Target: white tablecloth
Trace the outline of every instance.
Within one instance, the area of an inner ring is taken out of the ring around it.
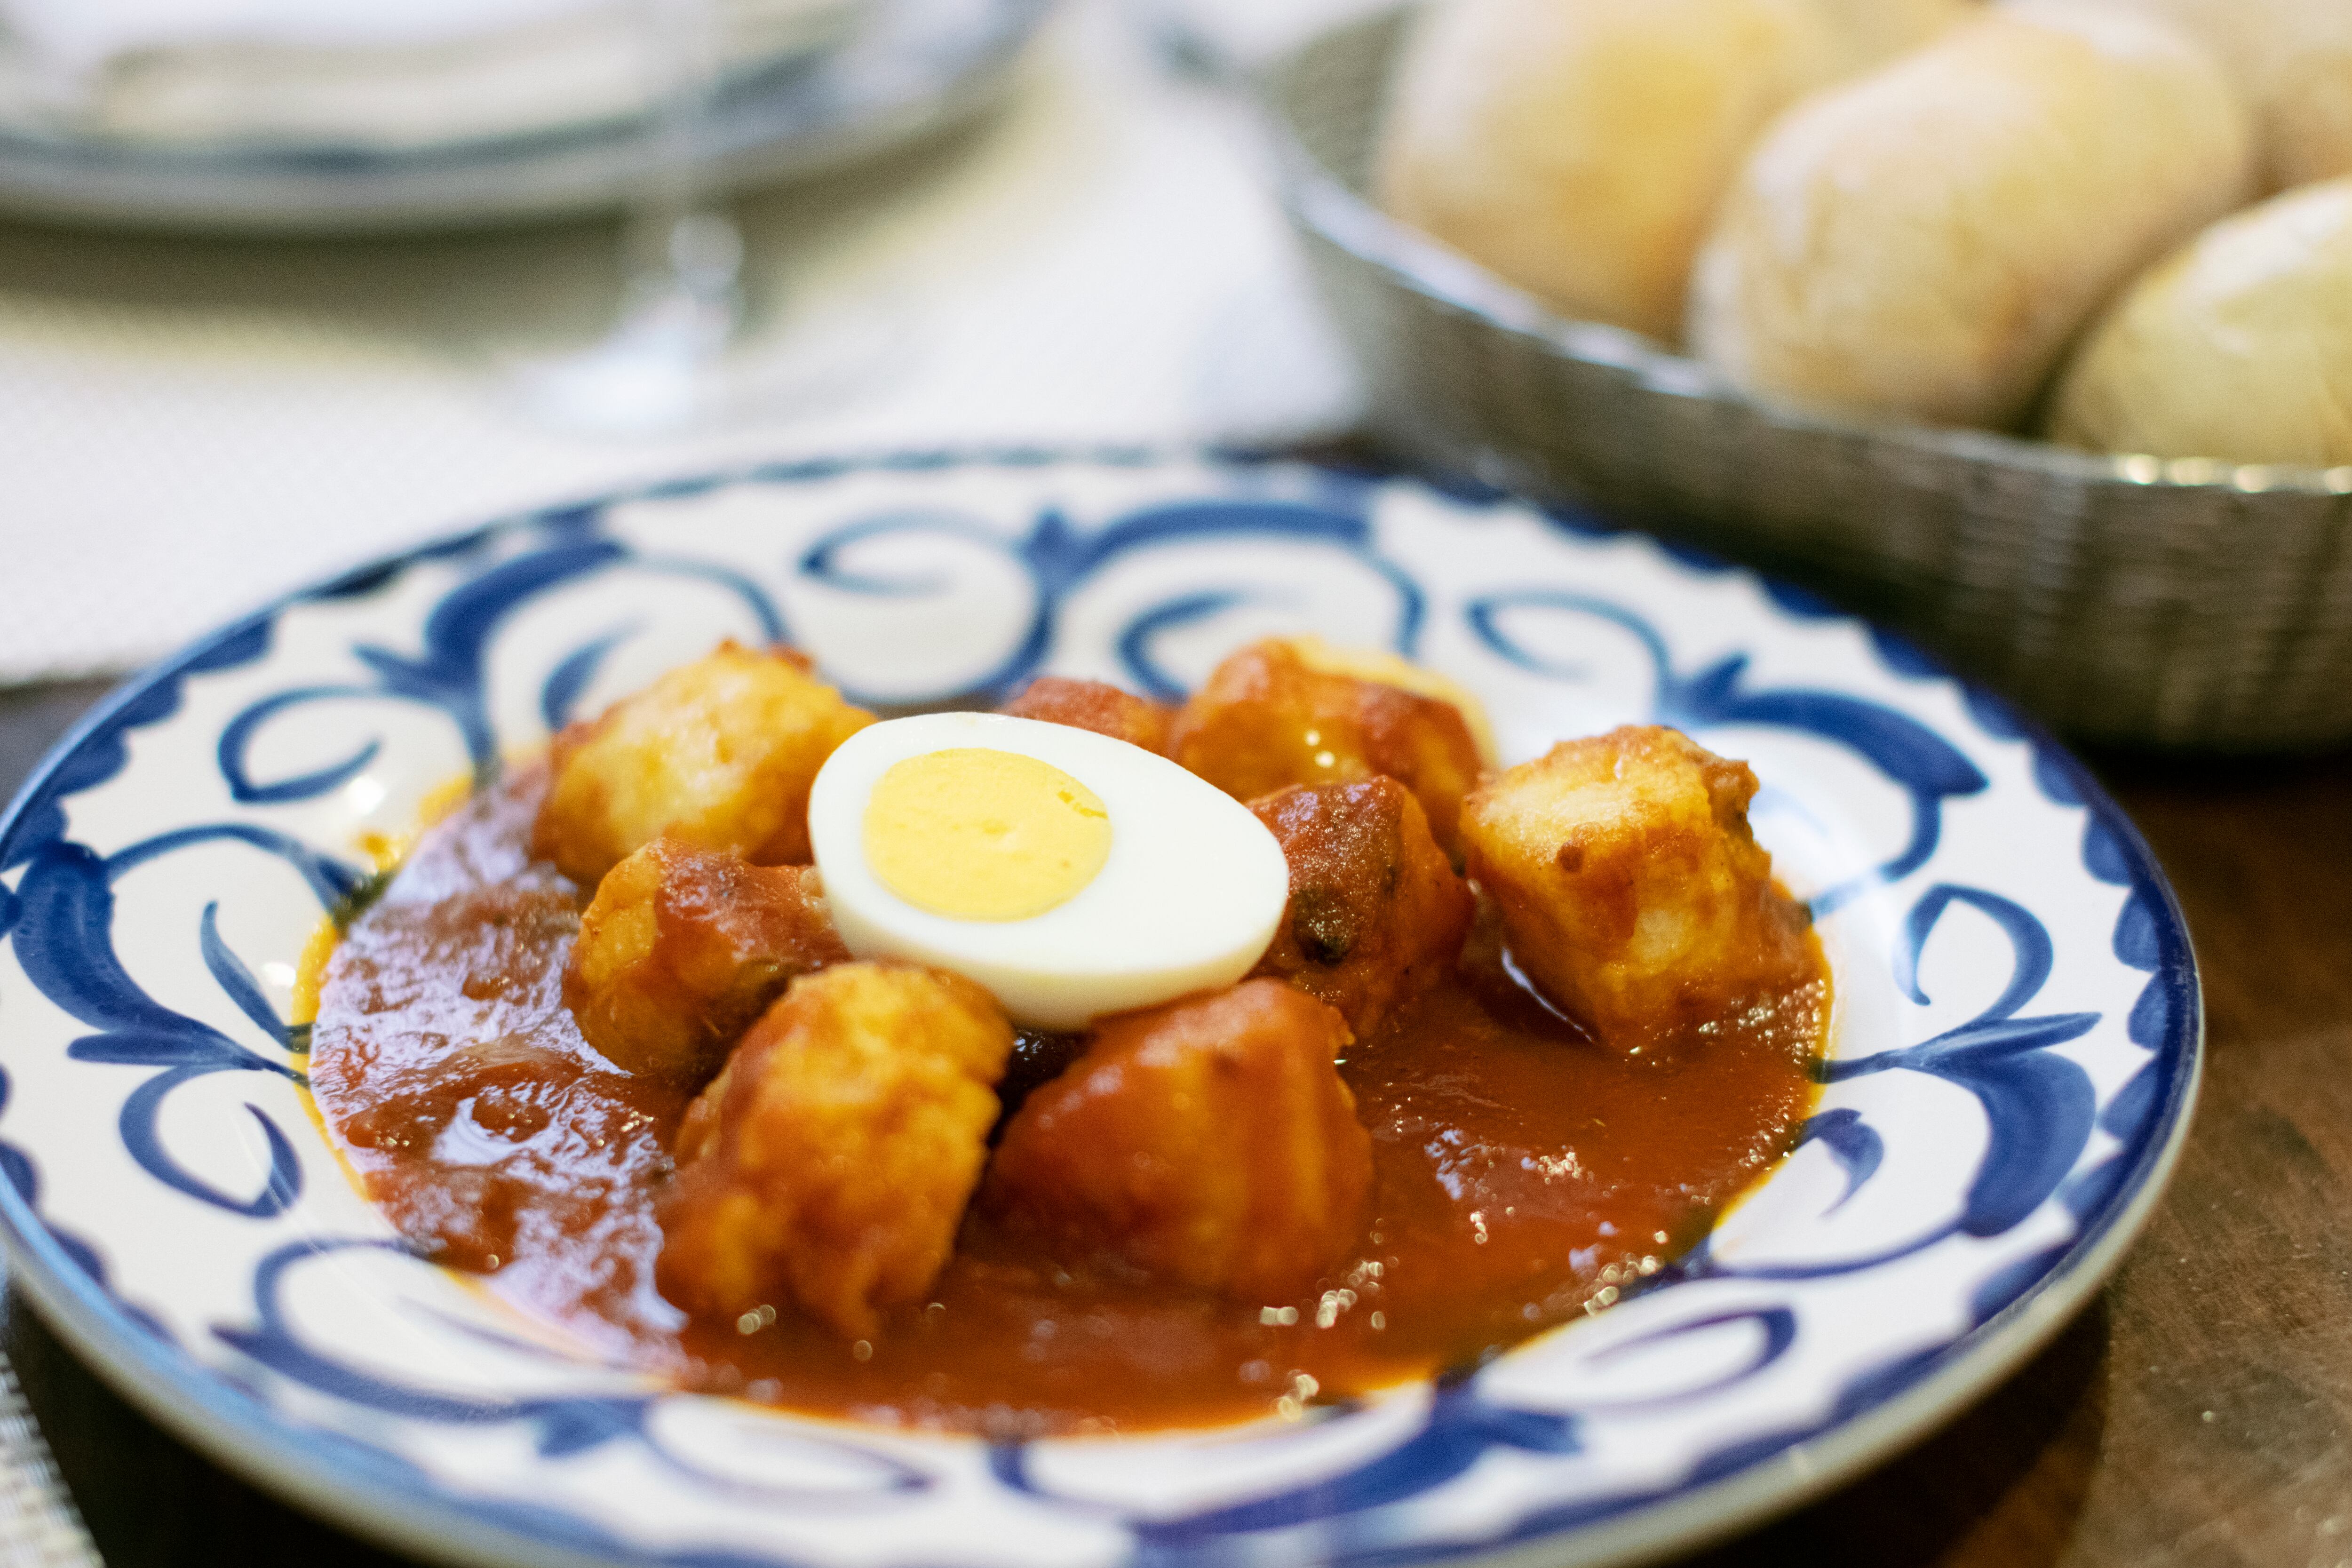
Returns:
[[[520,508],[640,479],[793,454],[988,444],[1283,442],[1344,429],[1357,406],[1349,374],[1308,292],[1244,114],[1214,90],[1168,77],[1112,0],[1076,0],[1042,43],[1027,81],[1001,111],[942,144],[740,203],[755,309],[743,359],[780,368],[787,393],[730,426],[659,439],[570,436],[536,424],[516,402],[507,357],[589,343],[610,321],[618,273],[611,224],[480,236],[262,243],[76,234],[0,225],[0,683],[129,668],[281,590],[405,543]],[[839,322],[886,323],[832,374]]]

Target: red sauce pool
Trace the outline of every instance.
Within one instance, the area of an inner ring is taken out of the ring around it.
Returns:
[[[583,1042],[561,1001],[561,976],[584,895],[526,849],[545,774],[533,768],[481,795],[426,835],[382,899],[355,920],[326,965],[312,1039],[310,1081],[323,1118],[373,1197],[403,1232],[528,1312],[679,1383],[810,1412],[912,1427],[1009,1436],[1215,1424],[1361,1393],[1478,1359],[1606,1303],[1703,1236],[1723,1206],[1785,1154],[1809,1110],[1829,1011],[1829,980],[1815,946],[1816,977],[1639,1058],[1603,1050],[1559,1022],[1503,973],[1492,940],[1475,933],[1456,972],[1354,1047],[1341,1068],[1375,1143],[1375,1215],[1349,1262],[1297,1300],[1244,1303],[1066,1273],[969,1216],[953,1258],[927,1302],[894,1311],[874,1340],[849,1343],[789,1312],[775,1321],[690,1322],[654,1289],[655,1201],[672,1169],[666,1149],[688,1096],[614,1070]]]

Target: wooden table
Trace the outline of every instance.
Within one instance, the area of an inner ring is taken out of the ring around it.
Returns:
[[[1824,1502],[1694,1560],[1706,1568],[1755,1564],[2126,1568],[2352,1564],[2352,759],[2221,764],[2101,756],[2092,761],[2153,843],[2183,901],[2203,969],[2211,1052],[2197,1122],[2171,1191],[2115,1280],[2041,1357],[1953,1426]],[[285,1508],[211,1466],[153,1427],[79,1365],[28,1312],[9,1310],[0,1333],[101,1552],[112,1568],[297,1561],[353,1568],[398,1561]],[[0,690],[0,795],[8,792],[102,685]]]

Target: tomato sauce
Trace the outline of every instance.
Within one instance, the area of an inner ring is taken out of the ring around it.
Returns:
[[[326,966],[313,1035],[310,1079],[321,1113],[366,1188],[402,1232],[449,1267],[475,1272],[514,1306],[679,1384],[830,1416],[1000,1436],[1210,1425],[1297,1409],[1478,1361],[1544,1329],[1601,1310],[1702,1237],[1723,1206],[1786,1153],[1810,1109],[1829,1012],[1829,982],[1815,942],[1813,978],[1637,1056],[1601,1048],[1514,982],[1486,924],[1475,931],[1454,975],[1400,1009],[1341,1064],[1375,1149],[1375,1214],[1348,1261],[1296,1300],[1241,1302],[1065,1271],[971,1215],[928,1301],[892,1311],[872,1340],[847,1342],[788,1310],[723,1322],[690,1321],[655,1290],[656,1201],[672,1170],[667,1149],[689,1093],[614,1070],[583,1042],[561,1000],[561,976],[585,894],[527,850],[545,771],[526,768],[428,831],[379,901],[354,919]],[[1060,1068],[1073,1043],[1024,1037],[1003,1091],[1009,1102]]]

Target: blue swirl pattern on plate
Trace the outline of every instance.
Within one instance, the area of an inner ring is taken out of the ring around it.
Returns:
[[[1439,1561],[1542,1539],[1567,1562],[1643,1553],[1788,1502],[1899,1444],[2026,1354],[2095,1283],[2149,1204],[2187,1121],[2201,1029],[2192,959],[2170,895],[2130,826],[2074,762],[1992,697],[1954,680],[1906,646],[1738,572],[1482,491],[1276,460],[1023,453],[782,465],[545,510],[420,550],[286,600],[125,685],[52,756],[0,826],[0,1198],[22,1279],[50,1318],[130,1391],[231,1461],[392,1540],[499,1562],[527,1549],[600,1562],[974,1563],[1003,1557],[1079,1564]],[[1228,645],[1281,626],[1424,657],[1485,694],[1507,736],[1655,718],[1756,758],[1776,803],[1759,826],[1812,908],[1836,963],[1842,1016],[1820,1108],[1784,1165],[1696,1250],[1637,1279],[1607,1310],[1472,1370],[1242,1432],[991,1444],[807,1423],[681,1394],[485,1302],[402,1245],[344,1183],[304,1111],[306,1031],[286,1021],[292,960],[316,921],[362,885],[354,837],[411,817],[436,769],[490,778],[505,756],[722,635],[803,642],[855,696],[900,705],[995,700],[1045,670],[1099,676],[1173,699]]]

